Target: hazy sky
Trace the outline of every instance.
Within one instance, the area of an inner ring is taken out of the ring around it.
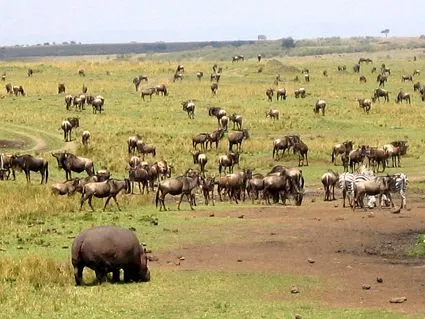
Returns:
[[[0,45],[29,44],[70,41],[89,43],[178,41],[241,40],[256,39],[258,34],[265,34],[270,40],[291,36],[295,39],[336,36],[346,37],[353,36],[380,35],[381,29],[390,28],[390,36],[418,36],[425,32],[423,27],[424,0],[311,0],[299,1],[289,0],[157,0],[84,0],[21,0],[16,3],[12,1],[0,0],[8,4],[2,5],[0,11]]]

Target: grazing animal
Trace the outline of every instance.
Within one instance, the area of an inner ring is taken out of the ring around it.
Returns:
[[[96,114],[98,111],[101,115],[102,109],[103,111],[104,102],[104,98],[101,96],[96,96],[91,102],[91,103],[93,110],[93,114]]]
[[[375,102],[377,98],[379,102],[380,101],[380,97],[383,97],[384,99],[384,101],[389,102],[389,93],[388,91],[381,88],[376,88],[378,89],[375,89],[372,100],[374,102]]]
[[[193,100],[186,100],[181,103],[183,111],[186,111],[190,119],[194,119],[195,113],[195,104]]]
[[[127,141],[128,150],[128,154],[134,153],[137,149],[137,143],[141,138],[141,136],[137,134],[136,136],[130,136]]]
[[[386,75],[381,73],[382,74],[378,74],[377,78],[377,82],[379,82],[379,87],[384,87],[385,85],[385,81],[386,83],[388,79]]]
[[[238,114],[234,113],[228,118],[233,122],[233,128],[235,131],[235,126],[237,130],[242,130],[242,123],[243,119],[241,115],[236,115]]]
[[[413,79],[412,75],[402,75],[401,80],[403,82],[407,81],[411,81],[412,83]]]
[[[13,91],[11,83],[7,83],[5,86],[6,92],[9,94],[13,94]]]
[[[210,107],[209,106],[208,111],[209,116],[215,116],[217,119],[219,127],[220,125],[220,121],[221,117],[226,116],[227,114],[227,112],[223,109],[219,107]]]
[[[95,271],[96,277],[99,284],[103,282],[108,272],[113,272],[113,282],[119,282],[120,278],[120,270],[122,269],[124,273],[124,281],[128,282],[132,281],[137,282],[146,282],[150,281],[150,271],[148,267],[147,258],[144,247],[140,243],[134,233],[126,229],[114,226],[98,226],[81,232],[74,240],[72,247],[72,263],[74,270],[74,276],[77,287],[83,283],[83,273],[84,267],[88,267]]]
[[[206,148],[208,148],[208,142],[210,145],[210,149],[212,149],[212,143],[215,143],[216,145],[216,149],[218,148],[218,144],[220,140],[224,135],[224,130],[220,128],[216,130],[215,131],[208,135],[208,140],[206,144]]]
[[[379,167],[381,164],[382,168],[382,172],[384,172],[386,167],[386,163],[389,157],[389,155],[386,149],[370,147],[366,149],[366,156],[368,159],[369,167],[371,166],[373,167],[373,171],[375,171],[375,166],[376,168],[376,172],[379,172]]]
[[[46,183],[47,185],[49,173],[48,168],[48,161],[42,158],[26,154],[27,155],[11,155],[11,165],[15,171],[16,170],[24,171],[26,177],[27,183],[30,183],[30,171],[36,172],[40,172],[41,176],[41,184]]]
[[[86,94],[88,89],[87,86],[86,87],[84,83],[82,86],[82,93],[85,94]]]
[[[387,152],[388,156],[388,162],[390,157],[391,157],[392,163],[392,167],[400,167],[400,161],[401,151],[402,153],[401,147],[398,147],[391,144],[387,144],[383,146],[383,149]],[[388,164],[387,164],[388,166],[390,165]]]
[[[29,68],[27,72],[28,77],[31,77],[33,74],[33,69],[31,68]]]
[[[410,94],[402,91],[400,91],[397,96],[396,101],[395,99],[396,103],[399,103],[403,101],[403,99],[407,103],[411,104],[411,101]]]
[[[181,195],[176,209],[180,210],[180,207],[183,197],[186,196],[188,200],[191,210],[193,210],[192,201],[192,194],[196,187],[200,186],[200,179],[198,175],[194,173],[194,176],[180,176],[175,178],[171,178],[166,180],[159,183],[155,199],[156,207],[158,207],[158,202],[160,206],[160,212],[162,209],[167,210],[165,203],[165,196],[168,194],[175,196],[177,195]]]
[[[306,96],[306,92],[305,88],[298,88],[300,89],[296,89],[294,92],[295,99],[296,98],[305,98]]]
[[[274,92],[273,88],[269,88],[265,91],[267,92],[265,93],[267,97],[268,101],[272,102],[273,98]]]
[[[82,135],[82,143],[86,148],[89,145],[90,141],[91,134],[90,133],[88,130],[85,130]]]
[[[199,150],[195,152],[191,152],[193,159],[194,164],[199,164],[201,173],[204,174],[205,172],[205,167],[208,161],[206,154],[202,153]]]
[[[228,169],[228,173],[233,173],[233,169],[235,164],[239,164],[239,158],[240,156],[238,152],[234,153],[230,152],[226,155],[220,155],[218,159],[218,166],[219,174],[221,175],[222,171],[225,175],[226,171],[226,166]]]
[[[200,80],[201,80],[203,76],[203,73],[204,72],[200,71],[196,73],[196,75],[199,81]]]
[[[418,82],[414,84],[413,87],[414,92],[419,91],[423,88],[422,87],[420,83],[421,82]]]
[[[200,185],[203,195],[204,195],[205,205],[209,205],[209,201],[211,201],[213,206],[215,206],[214,196],[215,178],[216,177],[211,177],[203,178],[202,176],[201,181],[201,187]]]
[[[85,72],[84,69],[79,69],[78,72],[79,76],[85,76]]]
[[[343,66],[339,66],[337,67],[338,71],[346,71],[346,65],[341,65]]]
[[[232,59],[232,63],[235,62],[244,61],[244,56],[242,55],[235,55],[237,56],[233,56]]]
[[[142,81],[144,81],[148,82],[148,78],[147,75],[143,75],[143,74],[136,77],[133,79],[133,83],[135,86],[136,91],[138,91],[140,85]]]
[[[353,72],[355,73],[359,73],[360,71],[360,64],[355,64],[353,67]]]
[[[138,152],[142,154],[142,160],[144,160],[145,154],[152,154],[153,157],[157,156],[156,155],[156,147],[153,145],[147,144],[143,142],[145,141],[139,140],[137,142],[137,148]]]
[[[247,183],[252,177],[252,169],[244,169],[236,173],[233,173],[226,176],[227,181],[226,182],[226,186],[230,202],[232,202],[232,198],[238,205],[238,199],[245,201],[246,187]]]
[[[138,166],[132,167],[129,170],[129,176],[128,178],[131,183],[131,194],[135,193],[134,192],[134,182],[138,183],[140,193],[143,194],[146,187],[148,193],[149,193],[149,189],[148,185],[150,177],[148,170],[147,172],[148,166],[147,168],[140,166],[136,165]],[[141,183],[143,187],[141,189]]]
[[[362,83],[366,83],[367,81],[366,77],[363,75],[359,77],[359,82]]]
[[[358,64],[364,63],[368,64],[369,63],[373,63],[372,59],[368,58],[361,58],[363,57],[359,58]]]
[[[201,133],[196,136],[192,138],[192,145],[195,150],[198,144],[201,144],[201,149],[205,149],[208,143],[209,139],[209,134],[207,133]]]
[[[15,172],[15,171],[12,165],[12,155],[9,155],[2,153],[0,155],[0,179],[3,180],[5,179],[3,178],[9,179],[11,172],[14,181],[16,179]]]
[[[59,83],[58,86],[58,94],[65,93],[66,90],[65,85],[64,83]]]
[[[317,101],[313,110],[315,114],[319,114],[321,109],[322,112],[322,116],[326,115],[325,114],[326,102],[323,100],[317,100]]]
[[[93,161],[87,158],[82,157],[78,157],[73,154],[65,152],[58,152],[56,153],[52,153],[52,156],[56,158],[58,165],[58,169],[64,169],[66,174],[66,180],[71,180],[71,171],[79,173],[86,171],[89,176],[94,176],[94,166]]]
[[[420,75],[420,71],[421,70],[418,69],[414,70],[413,75],[413,76]]]
[[[25,92],[22,86],[13,86],[12,88],[13,92],[16,95],[14,96],[22,95],[20,96],[25,96]]]
[[[88,203],[93,212],[94,210],[92,203],[92,197],[101,198],[107,198],[104,205],[103,210],[104,211],[111,198],[113,198],[120,212],[121,210],[117,201],[116,197],[121,191],[125,190],[127,194],[130,193],[131,189],[130,181],[128,179],[120,180],[110,179],[106,181],[98,182],[88,183],[84,185],[80,202],[80,210],[81,212],[84,203],[88,200]]]
[[[309,73],[305,73],[307,74],[304,74],[304,78],[305,82],[308,82],[306,83],[310,82],[310,77]]]
[[[327,77],[328,75],[328,74],[327,70],[323,70],[323,73],[322,71],[323,76]]]
[[[142,90],[140,94],[141,94],[141,97],[143,101],[145,100],[145,96],[149,96],[151,101],[152,99],[152,95],[156,93],[156,88],[152,87],[151,88],[147,88]]]
[[[218,83],[219,82],[221,77],[221,73],[213,73],[215,74],[211,74],[210,79],[211,83],[212,82],[214,81]]]
[[[366,155],[366,146],[362,145],[363,146],[359,146],[356,150],[351,150],[348,154],[348,163],[351,169],[352,173],[354,172],[355,166],[357,164],[363,163],[364,158]]]
[[[179,73],[180,72],[184,73],[185,70],[183,65],[179,64],[176,69],[175,73]]]
[[[271,109],[264,114],[266,114],[266,118],[270,117],[271,119],[275,120],[279,120],[279,112],[280,114],[279,110],[275,109]]]
[[[321,178],[321,181],[324,187],[324,201],[328,201],[335,200],[335,186],[337,183],[339,179],[338,173],[333,172],[332,170],[328,170],[328,172],[324,173]],[[332,199],[331,196],[331,189],[332,191]]]
[[[235,145],[237,146],[237,151],[241,152],[241,145],[244,139],[248,139],[249,137],[249,133],[248,129],[243,129],[243,130],[235,132],[230,133],[228,134],[229,150],[231,152],[234,144]]]
[[[299,161],[298,166],[304,166],[304,159],[306,162],[306,166],[308,166],[308,147],[305,143],[300,140],[293,145],[293,152],[294,154],[298,153],[299,157]]]
[[[51,190],[53,194],[60,195],[65,195],[69,196],[73,195],[76,191],[79,184],[79,180],[77,179],[73,179],[73,180],[62,182],[64,183],[56,183],[51,185]]]
[[[392,179],[391,178],[389,185],[391,194],[392,193],[396,193],[400,194],[401,200],[400,209],[401,209],[405,208],[407,203],[406,196],[406,191],[408,183],[408,176],[403,173],[398,173],[391,175]]]
[[[71,95],[66,95],[64,99],[65,99],[65,105],[67,110],[69,110],[73,102],[73,96]]]
[[[61,122],[61,128],[64,132],[64,141],[67,142],[72,140],[71,135],[72,129],[77,129],[79,126],[79,118],[69,118]]]
[[[276,95],[277,101],[282,100],[286,100],[287,95],[286,94],[286,89],[284,88],[279,88],[276,93]]]
[[[355,182],[353,186],[354,194],[354,203],[355,203],[359,203],[362,208],[365,206],[363,201],[365,195],[379,195],[379,207],[381,209],[382,195],[385,195],[390,201],[393,208],[394,206],[391,196],[389,184],[391,183],[393,177],[387,176],[383,177],[374,179],[376,180],[371,181]],[[357,205],[353,204],[352,206],[353,212],[355,209]]]
[[[228,130],[229,116],[228,118],[225,114],[225,116],[220,117],[219,122],[219,128],[220,128],[227,132]]]
[[[247,195],[252,199],[252,203],[254,200],[258,200],[260,192],[262,192],[264,188],[264,176],[261,174],[256,173],[258,174],[253,174],[251,179],[247,181],[247,188],[246,186]]]
[[[371,99],[358,98],[357,100],[359,104],[359,107],[363,108],[363,112],[364,110],[368,115],[371,109],[372,102]]]
[[[284,139],[275,139],[273,142],[273,149],[272,158],[278,160],[279,156],[278,154],[279,150],[283,150],[282,155],[283,157],[283,155],[288,148],[289,150],[290,145],[289,140],[287,137],[282,138]]]
[[[178,73],[176,72],[173,77],[173,82],[175,82],[177,80],[183,80],[183,75],[182,73]]]
[[[333,146],[331,158],[331,162],[335,165],[337,164],[336,160],[338,156],[339,155],[346,154],[350,153],[353,148],[354,141],[346,141],[341,144],[336,144]]]
[[[168,92],[169,93],[167,88],[165,84],[161,84],[156,86],[155,85],[156,95],[159,95],[168,96]]]
[[[338,184],[339,188],[342,190],[343,200],[343,207],[346,208],[346,198],[350,206],[354,205],[353,204],[354,192],[353,188],[355,182],[370,181],[375,180],[376,177],[372,171],[366,169],[362,169],[356,173],[351,173],[345,172],[339,175],[339,179]]]
[[[375,68],[374,66],[371,70],[371,73],[375,73],[377,70],[376,66]]]
[[[217,82],[213,82],[211,85],[211,91],[213,95],[216,95],[219,87],[218,88],[218,84]]]

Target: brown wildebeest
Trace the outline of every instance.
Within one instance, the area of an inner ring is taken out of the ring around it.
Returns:
[[[383,146],[383,148],[387,153],[388,154],[388,158],[391,157],[392,163],[392,167],[400,167],[400,158],[402,154],[402,149],[399,145],[398,147],[391,144],[387,144]],[[389,164],[386,165],[389,166]]]
[[[220,128],[227,132],[228,131],[229,117],[228,118],[225,114],[225,116],[220,117],[219,122],[219,128]]]
[[[9,94],[13,94],[13,91],[11,83],[7,83],[5,86],[6,92]]]
[[[215,74],[211,74],[210,79],[211,83],[212,82],[214,81],[218,83],[220,79],[221,75],[221,73],[213,73]]]
[[[258,54],[257,57],[258,62],[261,62],[262,56],[261,54]]]
[[[183,65],[179,64],[176,69],[175,73],[180,73],[178,72],[184,73],[185,70]]]
[[[279,120],[279,110],[275,109],[271,109],[264,114],[266,114],[266,118],[270,117],[271,119],[275,120]]]
[[[366,83],[367,81],[366,77],[363,75],[359,77],[359,82],[362,83]]]
[[[156,95],[158,95],[168,96],[168,90],[165,84],[161,84],[156,86],[155,85]]]
[[[278,154],[279,150],[283,150],[282,155],[283,157],[283,155],[288,148],[288,153],[289,151],[290,143],[288,138],[286,136],[282,139],[278,138],[273,141],[273,149],[272,158],[278,160],[279,156]]]
[[[52,156],[56,158],[58,165],[58,169],[64,169],[66,174],[66,180],[71,180],[71,172],[82,173],[80,172],[86,171],[89,176],[93,176],[95,174],[93,161],[87,158],[82,157],[78,157],[73,154],[65,152],[59,152],[55,153],[52,153]]]
[[[103,210],[104,211],[111,198],[113,198],[116,204],[119,211],[121,210],[117,201],[116,196],[123,190],[125,190],[127,194],[131,191],[131,187],[130,183],[128,179],[120,180],[111,179],[104,182],[100,182],[88,183],[84,186],[82,194],[80,201],[80,210],[81,212],[84,203],[87,199],[91,210],[94,211],[92,204],[92,200],[93,196],[97,198],[107,198],[104,205]]]
[[[142,154],[142,160],[144,160],[145,154],[152,154],[153,157],[157,156],[156,155],[156,147],[153,145],[147,144],[143,142],[145,141],[139,140],[137,142],[137,148],[138,152]]]
[[[137,77],[136,76],[133,80],[133,83],[135,86],[136,91],[138,91],[140,85],[142,81],[144,81],[148,82],[148,78],[147,75],[142,74]]]
[[[66,93],[65,90],[66,92],[65,84],[63,83],[59,83],[58,86],[58,94],[65,93]]]
[[[147,88],[142,90],[141,93],[141,97],[143,101],[145,100],[145,96],[147,96],[147,94],[150,98],[151,101],[152,99],[152,95],[156,93],[156,89],[153,87],[149,88]]]
[[[376,66],[375,68],[374,66],[371,70],[371,73],[375,73],[377,70]]]
[[[158,202],[160,206],[160,212],[164,207],[164,210],[167,210],[165,204],[165,196],[168,194],[175,196],[177,195],[181,195],[177,207],[178,210],[180,210],[180,205],[184,196],[186,195],[190,206],[193,211],[192,200],[192,194],[195,188],[200,185],[200,179],[198,175],[194,173],[194,176],[180,176],[175,178],[171,178],[166,180],[159,183],[155,199],[156,207],[158,207]]]
[[[413,81],[413,79],[412,75],[402,75],[401,80],[402,82],[409,81]]]
[[[211,85],[211,91],[213,95],[216,95],[219,87],[218,88],[218,84],[217,82],[213,82]]]
[[[244,61],[244,56],[242,55],[236,55],[232,57],[232,63],[235,62]]]
[[[192,138],[192,145],[195,150],[198,144],[201,144],[201,149],[205,149],[208,143],[209,139],[209,134],[207,133],[201,133],[196,136]]]
[[[395,99],[396,103],[399,103],[403,101],[403,99],[407,103],[411,104],[411,101],[410,94],[402,91],[400,91],[397,96],[396,101]]]
[[[344,65],[340,66],[340,65],[337,67],[338,71],[346,71],[346,66]]]
[[[25,94],[24,90],[22,86],[14,86],[12,87],[13,93],[16,95],[14,96],[22,95],[20,96],[25,96]]]
[[[199,164],[201,173],[204,174],[205,172],[205,167],[208,161],[206,154],[202,153],[198,150],[196,151],[191,153],[193,157],[193,160],[194,164]]]
[[[275,85],[277,86],[281,80],[281,78],[280,74],[276,74],[274,82]]]
[[[420,70],[419,69],[415,69],[413,73],[413,76],[420,75]]]
[[[369,63],[373,63],[372,59],[368,58],[364,58],[363,57],[359,58],[358,64],[364,63],[363,62],[368,64]]]
[[[31,155],[26,154],[24,155],[11,155],[11,165],[14,170],[19,170],[24,172],[26,176],[27,183],[30,183],[30,172],[32,171],[36,172],[40,172],[41,176],[41,185],[44,181],[47,184],[49,172],[48,171],[48,161],[42,158],[38,157],[34,157]]]
[[[200,71],[196,73],[196,75],[199,81],[200,80],[201,80],[203,76],[203,73],[204,72]]]
[[[194,119],[195,111],[195,104],[193,100],[188,100],[181,102],[181,103],[183,111],[186,111],[190,119]]]
[[[284,88],[279,88],[276,93],[276,95],[277,101],[282,100],[286,100],[287,95],[286,94],[286,89]]]
[[[135,167],[131,167],[129,170],[129,176],[128,178],[131,183],[131,194],[134,194],[134,182],[138,183],[139,190],[141,194],[144,194],[145,188],[149,194],[149,189],[148,185],[149,181],[149,173],[146,169],[145,167],[137,166]]]
[[[362,145],[363,146],[359,146],[356,150],[351,150],[348,154],[349,167],[351,168],[351,171],[353,174],[355,167],[356,166],[354,165],[363,163],[364,158],[366,155],[366,146]]]
[[[382,177],[379,177],[373,181],[363,181],[354,183],[353,188],[354,194],[353,203],[359,203],[362,208],[364,207],[364,202],[363,202],[365,195],[379,195],[378,204],[381,209],[382,195],[386,195],[390,201],[393,208],[394,204],[391,197],[390,190],[390,184],[393,179],[391,176],[386,176]],[[354,211],[357,205],[352,205],[353,211]]]
[[[242,130],[242,123],[243,119],[241,115],[236,115],[238,114],[234,113],[228,118],[233,122],[233,130],[235,130],[235,125],[237,130]]]
[[[384,172],[386,167],[386,163],[389,156],[388,152],[384,149],[372,147],[369,147],[366,151],[366,157],[368,158],[369,166],[373,166],[373,171],[377,173],[379,172],[379,167],[381,164],[382,168],[382,172]],[[376,171],[375,169],[376,166]]]
[[[418,82],[414,84],[413,87],[414,92],[419,91],[420,91],[422,87],[420,82]]]
[[[65,99],[65,105],[67,110],[69,110],[73,102],[73,96],[71,95],[66,95],[64,99]]]
[[[85,94],[86,94],[88,89],[87,86],[86,87],[84,83],[82,86],[82,93]]]
[[[176,72],[173,77],[173,82],[175,82],[177,80],[183,80],[183,75],[182,73],[178,73]]]
[[[79,127],[79,119],[77,118],[69,118],[61,122],[61,128],[64,132],[64,141],[67,142],[72,140],[71,133],[73,128],[75,128],[75,129]]]
[[[233,132],[228,134],[229,148],[230,153],[231,152],[234,144],[235,145],[237,146],[237,151],[241,152],[241,145],[244,139],[248,139],[249,137],[249,133],[248,129],[243,129],[243,130],[235,132]]]
[[[372,103],[371,99],[358,98],[357,100],[359,104],[359,107],[363,108],[363,112],[364,110],[368,115],[371,108]]]
[[[300,98],[298,97],[305,98],[306,96],[306,92],[305,88],[298,88],[300,89],[296,89],[294,92],[295,99],[296,98]]]
[[[56,183],[51,185],[51,190],[53,194],[60,195],[65,195],[69,196],[73,195],[76,191],[79,183],[79,179],[72,179],[74,180],[66,181],[63,183]]]
[[[225,175],[226,171],[226,166],[228,169],[228,173],[233,173],[233,169],[235,164],[239,164],[239,158],[240,156],[238,152],[232,153],[234,152],[230,152],[226,155],[220,155],[218,159],[218,166],[219,174],[221,175],[222,171]]]
[[[86,147],[88,147],[89,143],[90,143],[90,139],[91,135],[89,131],[87,130],[85,130],[82,134],[82,144]]]
[[[238,203],[238,199],[245,201],[246,193],[246,187],[247,183],[252,177],[252,169],[244,169],[236,173],[232,173],[226,176],[227,178],[227,189],[229,197],[230,203],[233,199],[237,205]]]
[[[327,77],[328,75],[328,74],[327,70],[323,70],[323,76]]]
[[[6,80],[6,73],[3,73],[1,76],[1,80],[4,81]]]
[[[306,166],[308,166],[308,147],[304,142],[300,141],[293,144],[293,152],[294,154],[298,153],[299,159],[298,167],[299,166],[304,166],[304,158],[306,161]]]
[[[375,89],[372,100],[374,102],[375,102],[377,98],[379,102],[380,101],[380,97],[383,97],[384,99],[384,101],[389,102],[389,93],[388,91],[381,88],[376,88],[378,89]]]
[[[79,68],[78,73],[80,76],[85,76],[85,72],[84,69],[80,69]]]
[[[9,179],[11,172],[12,174],[13,180],[16,180],[15,171],[12,165],[12,156],[13,155],[9,154],[10,155],[2,153],[0,155],[0,180],[4,180],[4,178]]]
[[[247,181],[247,188],[246,186],[247,195],[251,198],[252,202],[259,199],[259,193],[263,191],[264,187],[264,180],[263,182],[264,177],[262,174],[256,173],[257,174],[253,174],[251,179]]]
[[[227,115],[227,112],[223,109],[219,107],[210,107],[209,106],[208,111],[209,116],[214,116],[216,117],[218,121],[218,125],[220,126],[220,120],[222,117]]]
[[[322,112],[322,116],[326,115],[325,114],[326,102],[323,100],[317,100],[317,101],[313,110],[315,114],[319,114],[321,109]]]
[[[216,149],[218,148],[218,144],[220,140],[224,135],[224,130],[220,128],[209,134],[207,143],[206,144],[206,148],[208,148],[208,142],[210,146],[210,149],[212,149],[212,143],[215,143],[216,145]]]
[[[378,74],[377,78],[377,82],[379,82],[379,87],[384,87],[385,85],[385,81],[386,83],[388,79],[386,75],[381,73],[382,74]]]
[[[305,73],[307,74],[304,74],[304,78],[305,82],[310,82],[310,77],[309,73]]]
[[[128,150],[128,154],[134,153],[136,151],[137,147],[137,143],[141,138],[142,137],[138,134],[135,136],[130,136],[127,141]]]
[[[359,73],[360,71],[360,64],[355,64],[353,67],[353,72],[355,73]]]
[[[205,204],[205,205],[209,205],[209,201],[211,201],[213,206],[215,206],[214,196],[215,178],[216,177],[209,177],[205,178],[201,177],[201,189],[204,196]]]
[[[335,164],[333,165],[337,165],[337,159],[338,155],[346,154],[350,153],[353,148],[353,146],[354,142],[350,140],[348,141],[346,141],[340,144],[336,144],[333,146],[331,158],[331,162]]]
[[[27,72],[28,77],[31,77],[33,74],[33,69],[31,68],[29,68]]]
[[[321,181],[324,187],[324,201],[328,201],[335,200],[335,186],[337,183],[339,179],[338,174],[329,169],[328,172],[324,173],[321,178]],[[332,190],[332,199],[331,196],[331,188]]]
[[[274,93],[274,90],[272,88],[268,88],[266,91],[266,94],[268,101],[272,102],[273,97]]]

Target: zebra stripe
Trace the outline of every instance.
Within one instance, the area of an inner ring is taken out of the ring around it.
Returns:
[[[362,170],[362,172],[360,173],[350,173],[346,172],[339,175],[339,187],[342,189],[343,193],[343,205],[345,208],[345,200],[346,196],[351,207],[351,200],[354,196],[354,184],[357,183],[365,181],[372,181],[376,179],[376,177],[373,173],[372,171],[366,170]]]

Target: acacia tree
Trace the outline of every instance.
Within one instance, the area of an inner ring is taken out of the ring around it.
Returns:
[[[387,36],[390,31],[389,29],[385,29],[381,31],[381,34],[385,34],[386,38]]]

